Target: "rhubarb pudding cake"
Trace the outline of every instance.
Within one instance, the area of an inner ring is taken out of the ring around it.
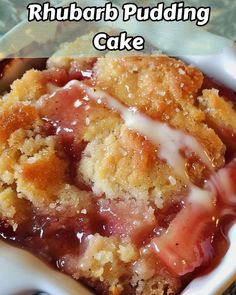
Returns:
[[[235,97],[234,93],[203,75],[199,70],[176,59],[163,55],[117,56],[113,55],[97,56],[80,38],[73,42],[63,45],[55,55],[48,59],[46,69],[42,71],[28,70],[21,79],[14,81],[8,93],[3,93],[0,102],[0,214],[1,218],[0,229],[1,237],[10,243],[32,252],[49,264],[88,286],[97,294],[176,295],[194,278],[208,271],[218,264],[228,248],[227,232],[235,217],[236,198],[236,122]],[[83,52],[90,52],[90,57]]]

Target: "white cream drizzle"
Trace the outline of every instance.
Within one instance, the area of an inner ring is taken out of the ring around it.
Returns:
[[[227,168],[220,169],[217,173],[214,170],[214,165],[206,152],[196,138],[180,130],[171,128],[168,124],[155,120],[153,120],[147,116],[139,112],[136,108],[132,107],[128,108],[116,99],[104,91],[91,87],[80,81],[72,80],[62,89],[69,89],[75,87],[85,90],[85,95],[99,104],[103,103],[110,109],[119,113],[127,128],[141,134],[146,138],[159,147],[159,156],[168,163],[169,166],[173,168],[176,173],[189,187],[189,194],[187,200],[190,203],[197,203],[203,206],[207,209],[212,210],[214,206],[217,194],[218,192],[227,204],[235,205],[235,195],[231,180]],[[189,179],[186,173],[186,168],[187,160],[181,155],[180,150],[184,148],[187,148],[198,156],[201,161],[212,171],[211,186],[204,189],[195,186]]]
[[[231,206],[235,206],[236,204],[236,195],[235,188],[232,186],[234,185],[231,178],[229,176],[230,167],[221,169],[211,177],[211,180],[215,189],[219,192],[219,194],[223,199],[222,201],[228,205]]]
[[[63,88],[68,89],[75,87],[78,87],[84,90],[89,97],[98,103],[103,103],[112,110],[118,112],[123,120],[127,128],[131,130],[139,133],[159,147],[159,156],[168,163],[169,166],[172,167],[179,177],[185,181],[188,185],[190,190],[188,198],[189,203],[195,202],[199,203],[205,207],[210,209],[214,196],[210,191],[198,188],[190,182],[186,172],[186,168],[187,160],[181,155],[180,150],[184,148],[187,148],[196,154],[207,167],[214,173],[214,165],[204,149],[198,141],[192,136],[182,131],[172,128],[165,123],[155,120],[153,120],[147,116],[139,112],[136,108],[132,107],[128,108],[106,92],[89,86],[77,80],[72,80]]]
[[[190,204],[193,203],[197,203],[199,204],[210,211],[212,210],[212,205],[214,202],[216,196],[215,191],[205,190],[198,187],[194,185],[191,185],[190,188],[190,192],[188,196],[188,201]]]
[[[107,93],[88,86],[82,82],[75,80],[68,83],[64,88],[78,87],[82,88],[88,95],[92,99],[99,103],[103,103],[111,109],[119,113],[124,121],[126,126],[128,128],[141,134],[147,138],[159,147],[159,156],[163,159],[175,170],[179,177],[184,178],[184,180],[188,182],[188,178],[185,172],[186,160],[180,153],[180,149],[188,147],[187,148],[196,154],[207,166],[212,172],[214,166],[207,154],[203,148],[194,137],[191,136],[182,131],[174,129],[168,126],[168,124],[152,119],[140,113],[137,109],[132,107],[128,108],[126,107],[116,99]]]

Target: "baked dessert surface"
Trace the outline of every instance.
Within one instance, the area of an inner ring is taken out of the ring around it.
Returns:
[[[188,269],[173,271],[150,247],[170,226],[187,202],[189,181],[196,187],[203,188],[207,179],[227,163],[227,152],[235,153],[236,112],[232,103],[218,89],[204,89],[204,76],[199,70],[180,61],[166,56],[137,56],[117,57],[108,55],[104,57],[83,57],[63,58],[61,63],[52,58],[48,62],[48,70],[42,71],[30,70],[12,84],[10,92],[1,97],[0,136],[0,199],[1,231],[14,238],[17,244],[35,253],[77,279],[96,289],[98,294],[156,294],[178,294],[187,280],[185,276],[200,265],[194,255],[189,254]],[[128,127],[121,112],[96,98],[83,89],[105,93],[116,100],[122,106],[144,116],[151,122],[159,122],[169,130],[180,131],[199,143],[211,164],[211,168],[196,151],[181,147],[178,152],[185,161],[185,177],[181,176],[175,168],[163,157],[162,144],[158,144],[144,134]],[[77,46],[76,50],[81,51],[79,41],[63,46],[69,52]],[[178,253],[186,251],[184,246]],[[214,256],[220,255],[215,251]]]

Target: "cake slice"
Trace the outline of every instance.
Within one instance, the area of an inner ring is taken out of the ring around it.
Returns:
[[[235,206],[236,188],[234,182],[236,170],[235,160],[228,164],[228,152],[234,157],[234,137],[226,134],[235,134],[235,107],[229,98],[219,95],[217,89],[203,90],[205,77],[199,70],[178,60],[164,55],[154,56],[83,56],[85,38],[63,46],[53,58],[49,59],[47,68],[43,71],[30,70],[12,84],[10,92],[1,97],[0,152],[0,196],[1,236],[18,246],[28,250],[58,269],[93,289],[96,294],[176,295],[199,273],[219,261],[227,249],[227,242],[221,234],[224,218]],[[60,60],[60,51],[73,52],[73,56]]]

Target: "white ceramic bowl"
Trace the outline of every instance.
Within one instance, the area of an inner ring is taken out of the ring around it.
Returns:
[[[36,291],[44,291],[51,295],[92,295],[92,293],[80,284],[76,282],[69,277],[54,270],[45,264],[34,256],[27,252],[16,248],[9,245],[4,242],[0,241],[0,288],[1,294],[8,295],[31,295]],[[182,293],[181,295],[222,295],[223,291],[236,279],[236,253],[235,249],[236,241],[236,225],[231,228],[229,233],[230,243],[230,247],[227,253],[217,268],[213,271],[205,276],[199,277],[192,281]]]
[[[39,290],[47,292],[52,295],[87,295],[91,294],[87,289],[67,276],[53,270],[42,262],[32,255],[8,245],[0,241],[0,294],[7,295],[27,295],[31,294],[35,291]],[[221,295],[224,290],[236,279],[236,223],[231,229],[229,233],[230,247],[227,253],[217,268],[205,276],[199,277],[192,281],[182,293],[182,295]],[[25,22],[13,30],[0,41],[0,56],[2,47],[6,51],[17,33],[18,37],[20,32],[26,31],[27,27]],[[206,62],[200,63],[201,70],[211,74],[214,78],[215,67],[215,58],[211,57],[212,61],[210,64]],[[236,64],[236,57],[231,48],[230,49],[231,54],[222,57],[222,61],[227,60],[227,65],[231,64]],[[223,70],[224,64],[223,62],[219,65],[222,66],[222,72],[217,71],[217,79],[225,81],[225,72],[230,72],[229,67]],[[56,32],[56,26],[52,25],[52,31],[49,35],[48,39],[44,36],[42,42],[46,42],[50,39],[54,39]],[[18,49],[28,45],[33,41],[31,33],[31,37],[18,44]],[[36,26],[34,36],[38,36],[40,32],[38,32],[38,26]],[[236,86],[236,75],[232,78]],[[186,57],[187,60],[191,62],[191,58]],[[213,42],[215,37],[211,35]],[[42,24],[46,30],[45,24]],[[216,36],[215,43],[218,40]],[[201,33],[205,36],[205,32]]]

